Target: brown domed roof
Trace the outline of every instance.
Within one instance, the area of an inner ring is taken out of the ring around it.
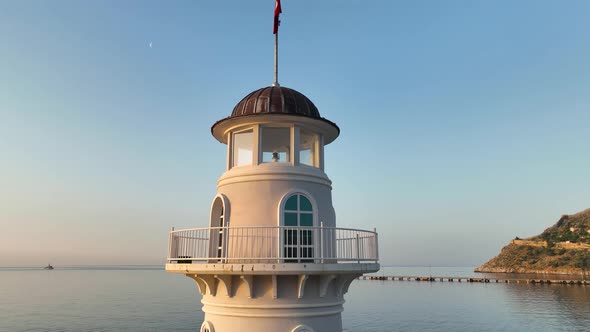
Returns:
[[[231,115],[214,123],[211,129],[213,136],[219,141],[223,143],[227,143],[227,139],[226,130],[236,123],[253,122],[259,117],[264,120],[284,116],[294,122],[293,116],[302,118],[295,121],[306,123],[313,123],[313,129],[322,132],[324,145],[327,145],[337,138],[340,132],[339,127],[333,122],[327,119],[321,117],[317,108],[306,96],[299,92],[289,88],[277,86],[270,86],[253,91],[245,97],[235,106]]]
[[[301,93],[295,90],[289,88],[277,86],[271,86],[259,89],[249,94],[240,101],[234,108],[230,117],[236,117],[263,113],[301,115],[316,118],[321,118],[318,110],[311,100]]]

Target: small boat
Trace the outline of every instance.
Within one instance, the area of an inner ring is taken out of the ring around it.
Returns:
[[[45,267],[42,269],[49,270],[53,270],[54,268],[51,264],[47,264],[49,265]]]

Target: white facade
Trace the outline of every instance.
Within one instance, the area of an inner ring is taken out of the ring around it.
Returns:
[[[344,301],[343,297],[352,281],[364,273],[378,271],[377,236],[374,232],[343,229],[337,229],[331,193],[331,182],[324,172],[324,145],[333,141],[338,135],[338,128],[329,122],[310,117],[286,114],[258,114],[254,116],[231,117],[218,122],[212,129],[213,135],[221,142],[227,144],[227,169],[217,182],[218,193],[213,200],[208,228],[171,232],[167,272],[182,273],[195,280],[201,294],[205,319],[201,328],[203,332],[255,331],[342,332],[341,315]]]

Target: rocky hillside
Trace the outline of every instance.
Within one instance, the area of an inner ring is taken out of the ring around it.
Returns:
[[[477,272],[536,273],[577,274],[590,274],[590,208],[582,212],[572,215],[564,215],[553,225],[540,234],[526,239],[517,238],[501,250],[500,254],[476,269]]]

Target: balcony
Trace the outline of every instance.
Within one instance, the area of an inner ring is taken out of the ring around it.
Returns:
[[[370,231],[344,228],[322,227],[211,227],[179,230],[172,230],[169,235],[168,261],[167,270],[190,269],[199,269],[194,265],[203,264],[219,268],[223,265],[232,264],[245,264],[270,266],[274,269],[278,266],[288,269],[296,265],[305,266],[313,266],[317,269],[324,269],[326,265],[336,265],[352,267],[354,265],[362,265],[361,270],[378,270],[378,234],[374,231]]]

